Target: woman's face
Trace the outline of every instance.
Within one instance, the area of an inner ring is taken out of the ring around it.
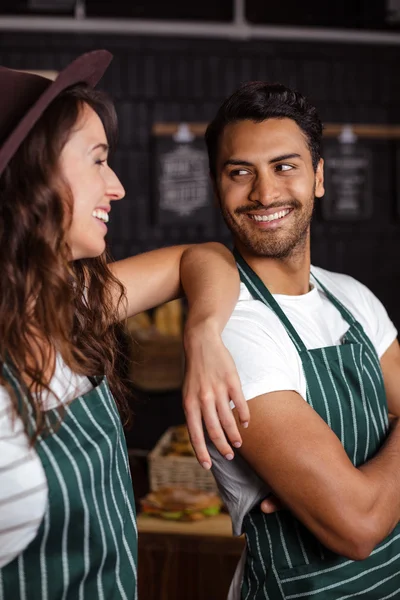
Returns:
[[[105,236],[107,232],[107,223],[111,206],[111,202],[123,198],[125,194],[125,190],[114,172],[107,164],[108,150],[108,143],[103,125],[99,117],[91,107],[85,105],[74,129],[63,149],[60,158],[61,173],[71,189],[73,200],[73,211],[71,224],[66,234],[66,240],[71,249],[73,259],[90,258],[98,256],[105,250]]]

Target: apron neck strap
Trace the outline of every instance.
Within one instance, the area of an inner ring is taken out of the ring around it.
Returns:
[[[315,275],[311,272],[312,277],[325,294],[327,297],[340,313],[343,318],[349,325],[353,325],[356,321],[352,314],[348,310],[336,297],[332,295],[326,287],[319,281]]]
[[[251,268],[235,248],[234,253],[238,268],[241,280],[253,295],[271,309],[279,318],[286,330],[291,340],[294,344],[298,352],[308,351],[305,345],[290,322],[281,308],[260,278]]]
[[[251,268],[235,248],[233,252],[236,260],[241,280],[252,293],[256,297],[271,309],[278,317],[282,323],[295,346],[298,352],[307,350],[305,345],[279,305],[260,278]],[[356,322],[353,316],[341,302],[331,294],[323,284],[311,273],[313,278],[339,312],[346,322],[352,325]]]

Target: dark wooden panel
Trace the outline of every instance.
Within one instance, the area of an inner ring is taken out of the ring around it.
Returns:
[[[182,535],[173,535],[149,533],[142,532],[139,536],[139,568],[138,572],[139,598],[145,600],[226,600],[229,586],[243,547],[243,539]]]

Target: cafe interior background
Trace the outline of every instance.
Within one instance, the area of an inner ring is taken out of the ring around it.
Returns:
[[[400,0],[335,0],[287,0],[281,3],[264,0],[129,0],[0,0],[0,64],[23,70],[57,72],[83,51],[107,47],[115,56],[101,86],[115,99],[120,125],[119,145],[111,161],[126,189],[126,199],[114,206],[107,240],[115,260],[164,245],[218,240],[230,245],[230,238],[213,199],[209,181],[203,132],[222,100],[242,82],[252,80],[278,81],[304,92],[317,107],[325,125],[324,146],[327,194],[318,204],[312,226],[313,264],[354,276],[370,287],[386,306],[396,326],[400,328]],[[121,333],[121,344],[128,357],[119,367],[130,383],[135,424],[126,434],[138,505],[147,491],[171,484],[213,489],[213,481],[201,471],[185,445],[184,432],[169,429],[184,422],[180,390],[183,368],[181,334],[185,305],[176,302],[130,321],[128,330]],[[229,518],[224,514],[189,522],[139,516],[139,595],[142,600],[223,600],[244,541],[230,536]]]

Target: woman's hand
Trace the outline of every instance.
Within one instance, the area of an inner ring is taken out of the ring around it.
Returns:
[[[227,440],[236,448],[241,446],[242,440],[229,403],[231,399],[237,409],[241,424],[247,428],[250,416],[248,407],[242,392],[240,380],[233,359],[221,340],[218,326],[209,321],[198,324],[194,327],[187,327],[185,334],[186,371],[183,389],[183,404],[190,436],[199,463],[206,469],[211,468],[211,459],[205,443],[202,420],[203,419],[209,436],[219,452],[229,460],[233,458],[233,451]]]

